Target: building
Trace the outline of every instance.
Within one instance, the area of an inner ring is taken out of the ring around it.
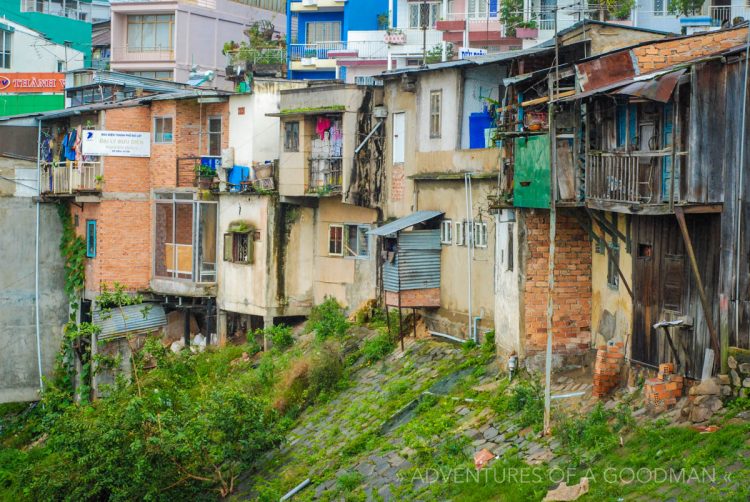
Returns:
[[[42,33],[31,29],[19,23],[7,20],[0,20],[0,116],[12,115],[63,108],[65,103],[64,86],[65,76],[63,72],[84,67],[87,54],[61,43],[55,43]]]
[[[182,82],[208,80],[215,87],[231,88],[232,84],[225,80],[226,72],[226,57],[222,52],[226,43],[243,40],[245,36],[244,31],[253,24],[266,23],[278,32],[277,36],[282,37],[286,22],[283,1],[248,0],[162,1],[136,2],[122,0],[112,2],[111,35],[112,39],[110,66],[112,70],[152,78]]]

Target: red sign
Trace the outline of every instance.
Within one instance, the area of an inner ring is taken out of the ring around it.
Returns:
[[[28,93],[63,92],[65,85],[65,76],[61,73],[6,73],[0,75],[0,93]]]

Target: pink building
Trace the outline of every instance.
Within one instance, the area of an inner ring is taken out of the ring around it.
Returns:
[[[197,81],[204,80],[210,71],[214,72],[212,81],[206,84],[211,87],[225,87],[233,85],[225,77],[226,58],[222,53],[225,42],[247,40],[243,31],[255,23],[267,21],[274,25],[275,29],[283,40],[286,21],[285,0],[156,0],[152,1],[112,0],[111,5],[111,69],[147,77],[184,82],[188,82],[192,77]]]

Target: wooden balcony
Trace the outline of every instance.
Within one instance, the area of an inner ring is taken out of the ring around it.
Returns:
[[[101,161],[69,161],[65,162],[41,162],[41,194],[58,195],[74,195],[80,192],[101,192],[102,166]]]
[[[596,206],[607,205],[622,205],[624,209],[629,209],[634,212],[650,212],[657,213],[668,212],[670,206],[680,200],[680,166],[684,161],[684,156],[679,154],[674,157],[677,167],[675,180],[671,177],[673,153],[671,149],[639,152],[593,152],[588,154],[586,160],[586,176],[585,191],[587,204]]]

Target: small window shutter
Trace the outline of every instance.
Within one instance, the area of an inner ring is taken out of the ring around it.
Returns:
[[[233,261],[233,234],[229,233],[224,234],[224,261]]]
[[[250,232],[247,236],[247,264],[254,264],[254,234]]]
[[[684,259],[683,255],[665,255],[664,260],[664,308],[667,310],[682,312],[683,281],[684,271]]]

